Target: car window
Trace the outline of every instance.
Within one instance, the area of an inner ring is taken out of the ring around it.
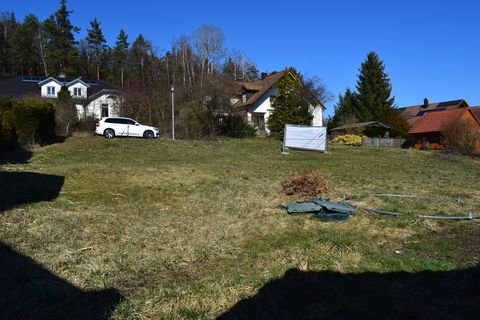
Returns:
[[[107,123],[124,124],[130,125],[134,125],[135,123],[136,122],[130,119],[120,118],[108,118],[104,121]]]

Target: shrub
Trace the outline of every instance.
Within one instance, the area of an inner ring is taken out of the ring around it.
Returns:
[[[17,140],[13,121],[12,114],[13,103],[11,99],[2,97],[0,100],[0,151],[4,151],[10,149],[15,145]]]
[[[219,133],[222,135],[236,138],[253,137],[256,133],[256,129],[247,122],[245,118],[239,115],[230,115],[219,118]]]
[[[13,112],[13,120],[16,133],[18,138],[18,142],[24,145],[34,143],[46,144],[54,139],[55,135],[55,110],[53,105],[47,101],[35,98],[23,98],[23,99],[16,101],[12,110]]]
[[[92,116],[88,116],[76,122],[72,125],[71,131],[79,133],[80,132],[93,134],[95,131],[96,126],[96,122],[97,120]]]
[[[317,171],[309,172],[307,170],[303,170],[297,175],[289,177],[281,183],[282,188],[285,194],[289,196],[293,196],[299,199],[305,199],[320,196],[325,194],[328,192],[329,188],[326,178]]]
[[[58,135],[62,135],[66,137],[71,134],[71,127],[75,125],[78,121],[78,116],[76,107],[70,93],[66,87],[62,87],[58,94],[58,98],[56,102],[55,115],[56,130]]]
[[[459,153],[465,155],[471,155],[480,153],[479,147],[480,143],[480,131],[477,124],[471,121],[461,119],[450,126],[442,133],[446,140],[446,151],[448,152]]]
[[[361,146],[362,144],[362,137],[358,135],[343,135],[335,137],[331,142],[333,144],[342,144],[352,146]]]
[[[12,148],[16,144],[17,140],[16,133],[12,117],[12,110],[7,110],[0,113],[0,150],[8,150]]]

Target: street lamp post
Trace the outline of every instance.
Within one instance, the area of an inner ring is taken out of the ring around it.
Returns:
[[[175,140],[175,123],[174,106],[174,97],[175,89],[173,85],[171,87],[171,104],[172,122],[172,140]]]

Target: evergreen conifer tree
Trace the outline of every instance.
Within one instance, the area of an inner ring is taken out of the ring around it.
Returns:
[[[40,74],[41,70],[40,63],[39,65],[40,58],[37,52],[38,51],[35,44],[35,39],[41,27],[38,18],[32,14],[25,16],[23,23],[19,24],[15,33],[14,39],[15,63],[18,67],[17,73],[19,72],[24,75],[35,75]]]
[[[153,62],[153,53],[152,44],[147,40],[146,40],[141,33],[135,40],[132,45],[127,59],[128,60],[129,72],[133,75],[140,78],[145,83],[147,79],[147,74]]]
[[[268,119],[268,126],[274,136],[281,137],[283,136],[285,124],[309,125],[311,123],[312,117],[308,109],[309,105],[302,93],[303,93],[301,76],[292,68],[288,68],[284,70],[284,75],[277,83],[277,91],[275,96],[272,100],[273,111]]]
[[[383,62],[375,52],[370,52],[367,56],[366,60],[361,64],[360,71],[357,82],[356,87],[358,94],[358,100],[356,116],[357,116],[359,121],[370,121],[379,120],[380,115],[387,109],[394,107],[394,97],[391,97],[392,86],[391,86],[389,78],[385,71],[385,67]]]
[[[47,45],[47,57],[49,68],[50,68],[49,73],[52,74],[63,72],[64,73],[76,73],[75,63],[77,54],[75,46],[76,42],[73,33],[81,30],[77,27],[72,25],[69,16],[74,11],[69,11],[66,6],[66,0],[60,0],[60,8],[45,21],[44,20],[43,27],[48,38]]]
[[[13,12],[2,12],[0,16],[0,77],[12,75],[16,73],[14,61],[15,61],[14,41],[14,37],[15,31],[17,27],[17,23]]]
[[[353,93],[348,87],[344,95],[340,94],[338,103],[334,107],[334,115],[332,119],[330,124],[332,128],[351,123],[358,121],[358,110],[357,95],[354,91]]]
[[[128,37],[123,29],[119,32],[115,46],[112,53],[114,74],[114,79],[118,79],[116,78],[119,77],[119,81],[115,81],[117,84],[118,82],[123,89],[124,84],[125,74],[125,66],[127,61],[128,53],[129,48]]]
[[[90,23],[91,28],[87,30],[88,34],[86,40],[91,50],[93,61],[94,59],[97,80],[100,80],[100,65],[102,56],[104,56],[107,50],[106,40],[100,27],[100,21],[99,23],[96,17]]]

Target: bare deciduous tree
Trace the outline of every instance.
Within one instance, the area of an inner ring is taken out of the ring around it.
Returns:
[[[203,86],[205,75],[209,75],[214,73],[216,65],[223,56],[224,52],[224,35],[220,28],[211,26],[203,25],[193,33],[192,40],[196,51],[201,61],[201,86]]]

